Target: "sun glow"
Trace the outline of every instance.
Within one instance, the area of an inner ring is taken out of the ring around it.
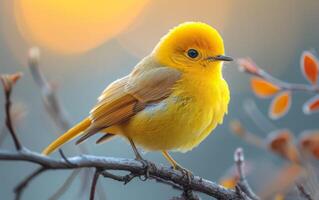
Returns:
[[[123,0],[119,1],[105,0],[20,0],[14,2],[14,11],[18,27],[22,34],[28,41],[60,53],[78,53],[87,51],[98,46],[107,40],[113,37],[125,29],[134,20],[147,4],[148,0]]]

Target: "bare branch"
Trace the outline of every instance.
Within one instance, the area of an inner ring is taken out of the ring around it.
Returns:
[[[56,89],[52,85],[47,79],[39,66],[40,58],[40,50],[36,47],[32,47],[29,51],[28,61],[28,65],[33,79],[41,91],[42,100],[47,112],[47,113],[52,120],[61,132],[64,132],[71,128],[71,123],[69,122],[67,113],[60,102],[56,93]],[[78,146],[81,153],[88,153],[87,149],[84,145]],[[68,161],[61,148],[59,152],[62,158]],[[104,191],[100,190],[98,186],[98,191],[100,196],[105,196]],[[64,183],[63,185],[69,186],[72,183],[68,184]],[[88,175],[84,173],[80,176],[85,176]],[[66,188],[63,190],[65,191],[68,189]],[[73,165],[70,163],[69,161],[69,165]],[[87,177],[83,177],[84,180]],[[58,190],[62,191],[61,188]]]
[[[96,168],[92,181],[90,195],[90,200],[94,200],[96,187],[98,179],[100,175],[100,171],[101,171],[100,169]]]
[[[145,175],[144,165],[140,162],[133,159],[116,158],[85,155],[73,157],[69,157],[68,160],[74,165],[70,166],[64,159],[58,160],[43,156],[40,154],[23,149],[22,151],[17,152],[3,151],[5,150],[0,151],[0,160],[15,161],[24,161],[39,164],[46,170],[53,169],[58,169],[63,170],[85,168],[97,168],[103,170],[112,170],[127,171],[135,175]],[[231,199],[234,200],[251,199],[249,198],[244,198],[235,191],[233,190],[227,189],[215,183],[196,176],[189,181],[181,172],[170,168],[152,164],[148,171],[151,177],[171,182],[178,185],[183,189],[186,185],[191,190],[203,193],[221,200]]]
[[[46,108],[48,113],[55,123],[58,128],[62,131],[66,131],[67,130],[71,127],[67,117],[66,113],[62,107],[62,106],[56,95],[55,91],[42,72],[39,67],[40,51],[37,47],[34,47],[29,50],[29,66],[31,73],[32,77],[37,85],[41,89],[42,99]]]
[[[17,74],[5,75],[1,75],[0,78],[3,86],[5,97],[5,105],[6,125],[9,131],[14,142],[14,144],[17,150],[21,150],[22,146],[16,134],[14,129],[13,124],[11,117],[11,111],[10,113],[11,107],[11,95],[13,87],[14,84],[21,78],[22,74],[20,73],[15,73]]]
[[[237,183],[238,189],[239,189],[243,192],[249,197],[253,200],[259,200],[260,198],[254,193],[249,185],[244,172],[244,154],[242,148],[237,148],[234,154],[234,159],[237,169],[239,176],[239,182]]]
[[[19,183],[20,184],[16,186],[14,190],[15,194],[15,200],[19,200],[20,199],[22,194],[24,190],[31,181],[47,169],[43,168],[45,167],[40,167],[32,173]]]
[[[240,71],[242,71],[248,74],[262,78],[278,86],[283,90],[298,91],[308,92],[318,94],[319,92],[319,86],[315,86],[306,84],[301,84],[291,83],[285,82],[276,78],[259,67],[257,65],[254,61],[249,58],[243,58],[238,60],[239,67]]]
[[[302,184],[300,184],[296,183],[296,186],[300,193],[300,194],[304,199],[309,200],[313,200],[312,196],[306,191]]]

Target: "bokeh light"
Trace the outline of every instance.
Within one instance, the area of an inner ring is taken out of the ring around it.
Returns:
[[[117,34],[123,30],[131,23],[147,4],[148,0],[125,0],[121,1],[103,0],[42,0],[17,0],[14,4],[14,11],[19,30],[26,39],[33,43],[60,53],[76,53],[83,52],[96,47]]]

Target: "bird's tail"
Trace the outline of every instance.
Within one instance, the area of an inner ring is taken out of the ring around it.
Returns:
[[[43,150],[42,154],[47,155],[48,155],[53,152],[57,149],[64,144],[68,142],[74,138],[79,135],[86,129],[90,126],[91,122],[92,121],[88,118],[85,118],[85,119],[70,129],[54,141],[48,146]]]

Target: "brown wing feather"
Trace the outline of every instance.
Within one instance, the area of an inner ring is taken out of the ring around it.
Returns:
[[[153,69],[143,73],[135,75],[134,78],[129,79],[128,83],[126,87],[126,91],[142,102],[150,102],[165,98],[171,93],[172,87],[175,83],[180,78],[180,74],[177,70],[165,67],[158,67],[160,68]]]
[[[92,121],[91,126],[86,130],[81,138],[76,143],[80,143],[92,135],[101,130],[116,124],[126,121],[140,111],[143,110],[148,103],[160,100],[167,97],[171,92],[173,86],[180,77],[180,72],[171,68],[160,66],[159,64],[155,65],[154,61],[143,60],[145,61],[143,63],[138,65],[130,75],[116,81],[107,87],[101,95],[97,104],[90,112],[90,117]]]

